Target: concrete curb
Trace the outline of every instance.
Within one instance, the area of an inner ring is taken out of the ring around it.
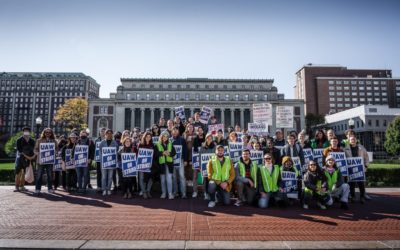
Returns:
[[[378,241],[128,241],[84,240],[32,240],[10,239],[0,239],[0,249],[87,249],[174,249],[400,249],[400,240]]]

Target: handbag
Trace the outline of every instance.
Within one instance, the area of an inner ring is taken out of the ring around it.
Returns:
[[[32,183],[34,180],[34,175],[33,170],[31,162],[27,168],[26,167],[25,177],[25,181],[28,183]]]

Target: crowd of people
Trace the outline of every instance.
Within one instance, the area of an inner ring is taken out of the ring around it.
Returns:
[[[285,137],[282,130],[278,129],[273,136],[263,136],[251,135],[241,129],[239,125],[227,128],[227,133],[222,129],[215,131],[208,131],[208,124],[200,123],[200,113],[196,114],[183,123],[178,116],[171,120],[160,119],[158,123],[142,132],[139,128],[117,132],[107,128],[101,128],[97,138],[89,138],[86,130],[72,130],[68,136],[55,136],[51,128],[45,128],[37,140],[32,139],[30,128],[24,128],[22,137],[17,140],[17,152],[15,186],[15,191],[26,191],[24,178],[27,167],[36,166],[35,186],[34,195],[39,195],[42,187],[42,175],[46,172],[48,193],[52,193],[60,187],[68,192],[84,194],[91,188],[89,169],[96,169],[96,190],[104,196],[120,194],[126,199],[140,196],[144,199],[150,199],[154,194],[153,183],[159,182],[161,186],[160,199],[188,198],[187,186],[192,186],[191,198],[197,198],[201,195],[208,203],[208,207],[214,207],[218,202],[228,206],[232,200],[237,207],[246,204],[265,208],[271,205],[282,206],[290,206],[297,203],[307,210],[312,200],[320,210],[339,202],[341,208],[348,209],[348,203],[356,201],[355,187],[360,189],[359,201],[363,203],[371,198],[366,194],[364,181],[349,181],[347,177],[342,175],[331,152],[344,152],[347,157],[364,157],[364,172],[368,167],[368,156],[364,147],[360,144],[353,130],[346,131],[346,138],[339,142],[333,130],[317,130],[311,139],[304,131],[298,132],[292,131]],[[124,176],[120,166],[122,153],[137,153],[140,148],[152,149],[154,153],[150,171],[138,172],[136,176]],[[54,164],[40,164],[40,151],[42,143],[54,143],[56,155],[61,159],[62,171],[54,171]],[[100,160],[103,147],[115,147],[119,164],[117,168],[104,168]],[[88,146],[87,167],[75,167],[70,159],[77,145],[84,145]],[[208,161],[205,171],[193,167],[192,154],[210,154],[214,154]],[[303,149],[323,149],[322,165],[314,160],[305,161]],[[240,142],[244,145],[240,157],[235,162],[226,151],[229,143]],[[261,164],[250,157],[252,150],[262,151],[263,155]],[[181,146],[180,164],[174,166],[174,158],[176,151],[174,146]],[[305,168],[297,169],[292,158],[297,157]],[[217,124],[217,118],[213,115],[208,123]],[[293,179],[287,181],[288,176]]]

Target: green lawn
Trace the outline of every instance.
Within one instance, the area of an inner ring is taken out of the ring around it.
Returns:
[[[15,163],[0,163],[0,170],[3,169],[14,169],[14,167]]]

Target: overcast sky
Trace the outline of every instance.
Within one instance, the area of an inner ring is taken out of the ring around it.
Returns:
[[[94,78],[101,86],[100,97],[108,97],[110,92],[115,92],[121,77],[170,78],[202,77],[213,78],[273,78],[280,93],[284,93],[286,98],[294,98],[295,72],[307,63],[322,64],[337,64],[351,68],[367,68],[392,69],[394,77],[400,77],[400,1],[351,1],[347,0],[337,1],[275,1],[225,0],[201,1],[181,0],[140,1],[38,0],[34,1],[20,0],[0,0],[0,72],[82,72]]]

